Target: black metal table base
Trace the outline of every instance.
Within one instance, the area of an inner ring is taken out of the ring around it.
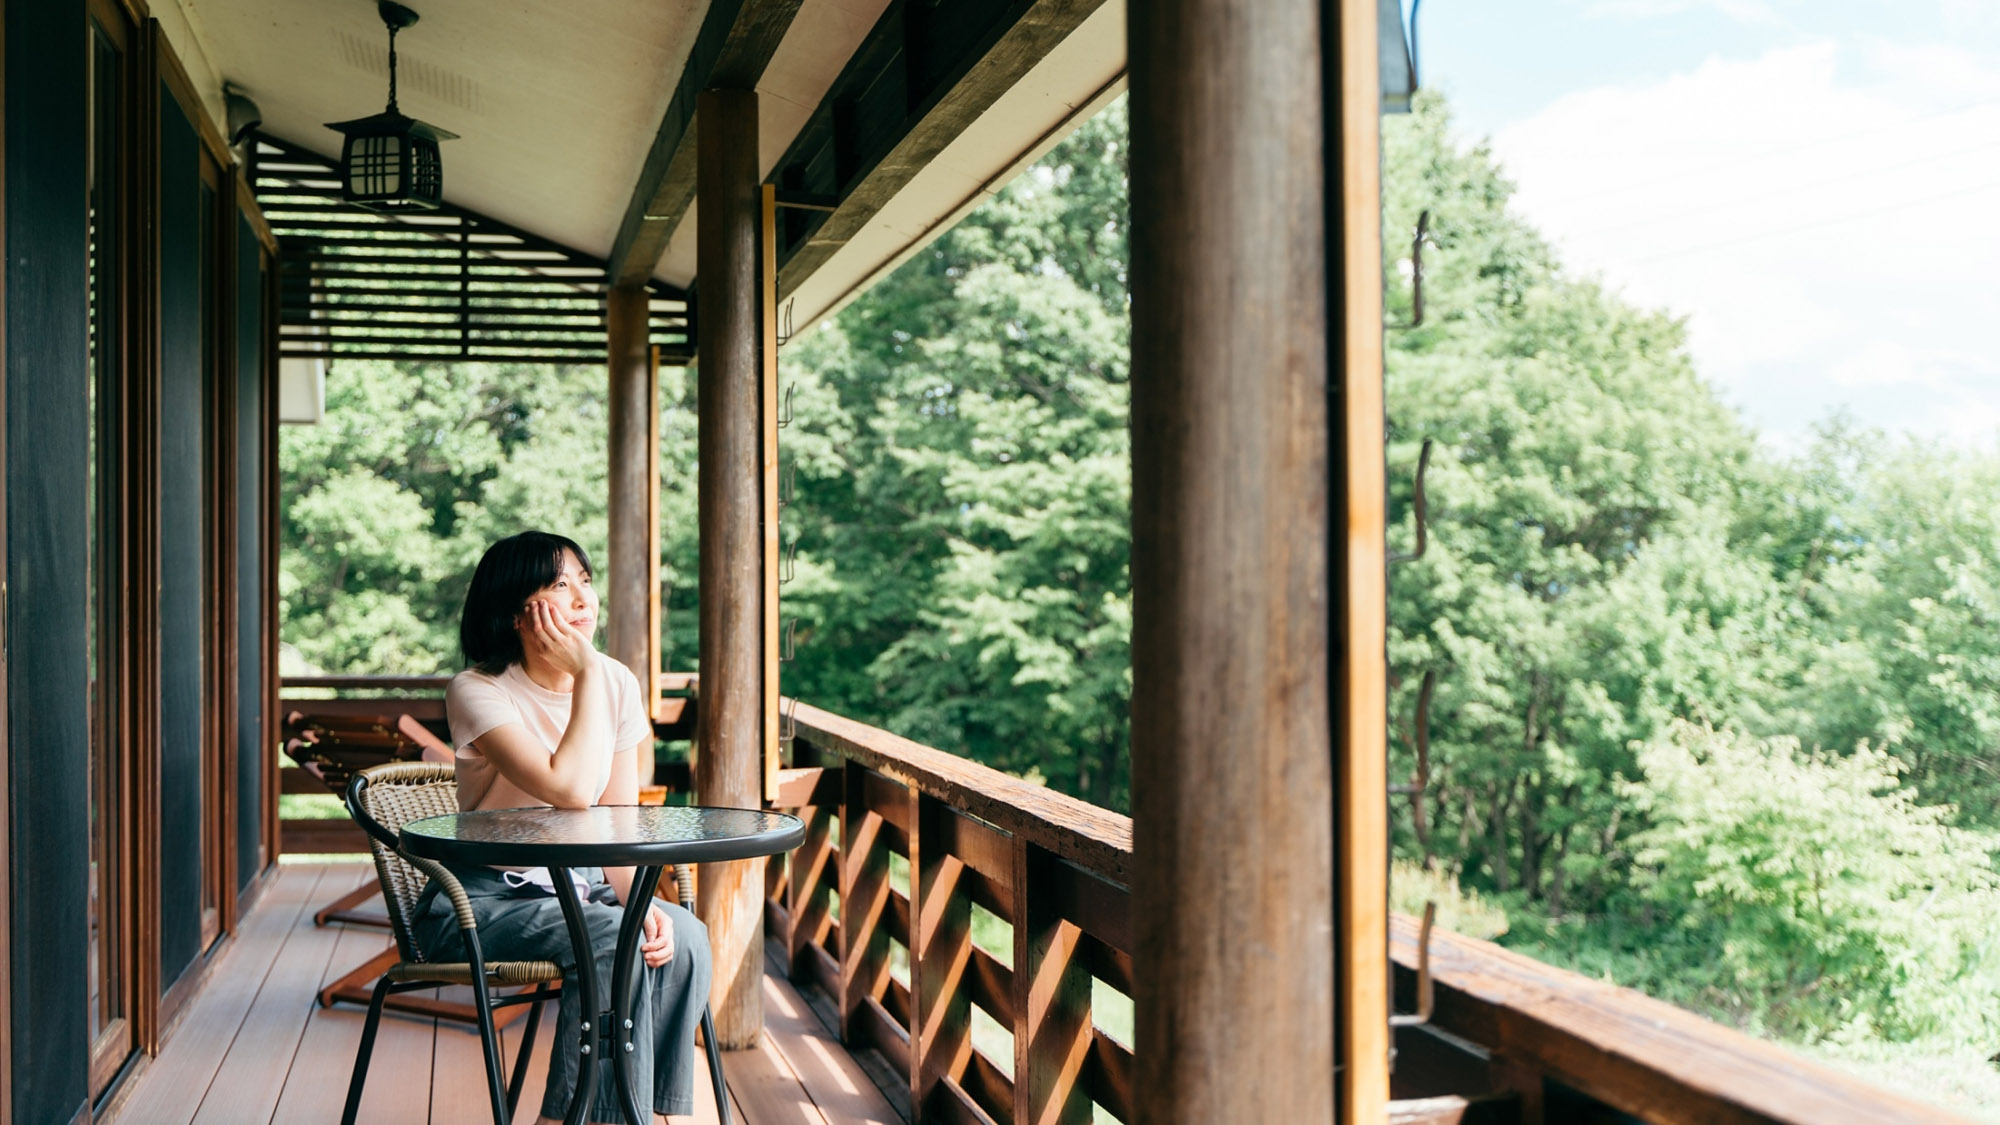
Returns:
[[[639,969],[639,943],[660,875],[660,865],[636,866],[629,899],[625,904],[616,947],[610,1011],[592,1011],[598,993],[595,957],[581,902],[566,867],[549,867],[576,958],[579,989],[584,1005],[581,1010],[578,1078],[565,1119],[566,1125],[585,1125],[596,1097],[598,1066],[608,1056],[627,1123],[650,1125],[652,1118],[650,1100],[634,1088],[630,1074],[630,1057],[640,1046],[631,1039]],[[701,1024],[721,1125],[731,1125],[732,1118],[711,1011],[704,1000]],[[692,909],[691,902],[682,902],[683,908]]]

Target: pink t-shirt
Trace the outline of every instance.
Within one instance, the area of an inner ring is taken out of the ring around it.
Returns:
[[[509,723],[520,725],[553,755],[567,727],[571,712],[572,693],[551,691],[534,682],[519,664],[510,665],[497,676],[469,669],[454,676],[446,692],[446,710],[454,751],[458,799],[461,811],[546,805],[505,779],[473,743],[479,737]],[[597,790],[598,800],[609,785],[615,758],[628,753],[643,739],[652,738],[652,728],[636,677],[626,666],[602,653],[595,655],[606,675],[614,734],[601,749]],[[636,769],[630,758],[620,758],[625,768]]]

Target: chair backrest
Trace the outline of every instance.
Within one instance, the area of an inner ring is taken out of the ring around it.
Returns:
[[[293,711],[285,718],[285,754],[320,778],[334,793],[343,795],[354,772],[385,762],[419,760],[449,764],[455,759],[450,747],[409,714],[353,715],[331,715]]]
[[[364,768],[355,774],[345,793],[350,814],[366,830],[396,941],[404,961],[424,961],[412,931],[415,905],[431,875],[394,849],[401,826],[416,819],[459,812],[453,766],[424,762],[393,762]]]

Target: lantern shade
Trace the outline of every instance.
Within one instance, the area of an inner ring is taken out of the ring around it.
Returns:
[[[442,200],[442,177],[439,141],[455,139],[457,135],[391,110],[361,119],[327,125],[346,135],[340,164],[344,200],[378,211],[433,210]]]

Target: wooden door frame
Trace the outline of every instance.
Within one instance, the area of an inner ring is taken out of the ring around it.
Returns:
[[[260,526],[263,545],[262,649],[265,657],[263,731],[259,752],[263,757],[263,823],[267,872],[276,868],[282,853],[279,818],[280,771],[275,752],[280,728],[280,624],[278,612],[279,552],[281,544],[279,454],[280,425],[279,414],[280,272],[276,241],[259,209],[256,222],[263,245],[261,282],[263,307],[261,321],[263,458],[260,468],[264,485],[260,501]]]
[[[131,364],[128,383],[128,536],[127,682],[132,775],[135,780],[130,818],[135,841],[158,841],[163,823],[159,794],[161,763],[159,578],[161,574],[158,461],[160,449],[159,199],[158,188],[160,55],[166,44],[156,21],[148,19],[133,47],[138,56],[133,96],[136,180],[133,258],[135,285]],[[132,962],[136,1045],[144,1055],[158,1054],[162,1030],[160,942],[161,870],[158,848],[138,847],[134,855],[135,955]]]
[[[235,932],[237,883],[233,861],[237,851],[238,636],[237,520],[237,354],[235,294],[238,215],[236,171],[229,162],[213,163],[216,179],[211,204],[209,252],[216,268],[203,281],[211,303],[211,323],[205,326],[211,345],[205,377],[210,380],[209,462],[204,503],[210,514],[206,586],[210,605],[204,760],[209,772],[203,800],[214,798],[213,815],[205,826],[211,849],[204,861],[204,880],[212,880],[218,916],[216,938]]]
[[[99,678],[103,725],[100,736],[110,740],[118,796],[106,845],[117,865],[115,958],[121,968],[123,1037],[107,1038],[108,1027],[91,1043],[86,1082],[93,1100],[107,1090],[138,1044],[136,869],[140,861],[131,811],[137,798],[132,735],[134,712],[129,661],[133,618],[130,561],[134,543],[132,489],[136,464],[131,456],[133,389],[140,355],[139,236],[144,211],[141,166],[139,29],[123,6],[110,0],[85,0],[87,17],[103,27],[118,55],[121,118],[115,237],[117,353],[110,391],[116,395],[106,434],[121,450],[113,473],[99,486],[107,500],[92,534],[108,525],[114,534],[99,544],[100,565],[108,569],[109,582],[93,574],[98,602]]]
[[[256,483],[254,538],[257,542],[259,583],[262,593],[257,606],[257,652],[262,672],[258,688],[259,710],[256,751],[260,757],[259,790],[255,793],[234,793],[237,811],[244,801],[254,801],[259,808],[262,862],[236,895],[232,913],[238,926],[255,902],[277,864],[278,764],[273,756],[279,733],[276,618],[277,482],[277,396],[274,318],[278,315],[277,242],[250,187],[249,165],[239,163],[234,173],[235,197],[232,222],[247,222],[258,248],[259,339],[257,344],[258,414],[253,420],[237,415],[234,424],[257,426],[257,458],[251,465],[236,464],[235,474],[254,473]],[[241,346],[241,321],[231,324],[233,364]],[[245,278],[239,273],[232,275],[232,294],[239,302]],[[240,536],[244,514],[239,508],[230,524]],[[239,387],[242,373],[238,367],[232,375]],[[240,649],[232,649],[233,660],[243,658]],[[257,856],[243,856],[241,862],[257,862]],[[242,613],[239,588],[235,612]]]

